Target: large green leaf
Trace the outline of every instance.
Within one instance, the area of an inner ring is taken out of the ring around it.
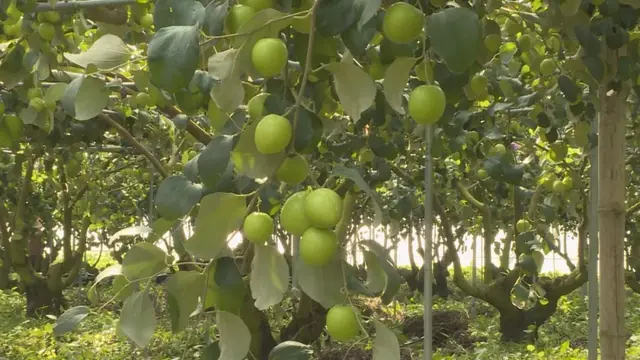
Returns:
[[[397,337],[394,333],[381,322],[377,320],[374,320],[375,331],[376,333],[373,346],[373,360],[400,360],[400,349]]]
[[[4,53],[0,63],[0,80],[6,89],[10,90],[21,82],[25,78],[29,75],[29,71],[23,64],[26,54],[25,48],[21,45],[17,44],[17,45],[8,46]]]
[[[37,110],[31,106],[29,106],[22,109],[19,114],[19,118],[23,123],[25,125],[33,125],[38,127],[42,130],[49,134],[53,130],[54,126],[54,120],[52,111],[46,108],[40,111]]]
[[[102,110],[107,107],[109,99],[109,92],[104,81],[94,77],[81,76],[73,80],[65,90],[62,99],[63,108],[67,114],[78,120],[89,120],[102,113]]]
[[[205,9],[201,2],[194,0],[158,0],[155,5],[154,16],[154,23],[156,31],[162,28],[172,26],[191,26],[203,23],[205,13]]]
[[[251,338],[251,333],[241,318],[231,313],[223,311],[217,311],[216,316],[216,321],[220,336],[219,342],[221,353],[219,359],[230,360],[244,360],[248,353],[250,348]]]
[[[325,67],[333,73],[335,89],[342,106],[347,114],[356,122],[360,119],[363,112],[373,105],[376,95],[377,90],[374,82],[368,74],[362,69],[354,64],[349,56],[345,56],[341,62],[331,63]]]
[[[230,113],[236,110],[243,103],[245,96],[245,90],[238,71],[234,71],[234,73],[220,82],[214,85],[210,92],[211,97],[219,108],[225,112]]]
[[[161,29],[153,36],[148,46],[148,62],[151,79],[152,84],[169,92],[174,93],[188,86],[197,69],[200,58],[199,29],[197,26],[169,26]]]
[[[481,25],[476,13],[468,8],[458,7],[454,7],[438,11],[431,15],[427,19],[427,33],[431,42],[431,46],[437,55],[441,57],[449,69],[454,73],[461,73],[465,71],[474,63],[483,41],[481,37]]]
[[[366,247],[375,254],[379,262],[379,265],[386,275],[386,285],[380,301],[384,304],[389,304],[400,288],[401,284],[401,277],[390,255],[388,250],[378,243],[372,240],[367,240],[359,242],[359,244]]]
[[[202,152],[199,155],[197,163],[198,174],[203,184],[211,189],[215,189],[223,177],[226,169],[230,161],[231,153],[233,146],[233,137],[224,135],[220,135],[212,139]]]
[[[297,153],[311,153],[317,149],[317,145],[321,138],[323,131],[323,124],[321,119],[313,112],[302,106],[296,126],[294,141],[294,147]],[[291,112],[288,118],[293,122],[294,112]]]
[[[313,349],[308,345],[293,341],[286,341],[279,344],[270,351],[269,355],[268,360],[310,360],[313,355]]]
[[[375,216],[374,221],[374,226],[381,225],[383,218],[382,206],[381,208],[382,200],[379,194],[370,188],[368,184],[364,180],[360,174],[356,169],[346,167],[342,164],[338,164],[333,167],[332,177],[335,176],[342,177],[353,181],[359,188],[370,196],[371,198],[374,209]]]
[[[97,289],[97,285],[103,280],[107,278],[122,275],[122,264],[115,264],[106,268],[99,273],[96,277],[92,286],[88,291],[88,297],[92,304],[97,303],[98,297]]]
[[[105,34],[96,41],[88,50],[78,54],[64,53],[64,57],[71,62],[86,69],[89,65],[93,65],[102,70],[114,69],[124,64],[128,61],[131,54],[128,47],[120,37],[110,34]]]
[[[55,336],[59,336],[70,331],[74,330],[78,325],[89,313],[90,309],[86,306],[75,306],[67,310],[57,318],[56,323],[53,328],[53,332]]]
[[[341,34],[341,38],[345,45],[351,53],[357,56],[361,56],[365,54],[366,49],[369,44],[378,31],[378,20],[375,16],[365,23],[363,27],[356,23],[352,24],[348,29]]]
[[[169,220],[175,220],[187,214],[200,200],[203,194],[203,185],[195,184],[184,176],[178,175],[168,177],[161,182],[155,195],[154,199],[156,207],[161,216]]]
[[[403,94],[409,78],[410,72],[414,65],[417,59],[416,58],[402,57],[398,57],[394,61],[386,70],[383,84],[385,97],[390,106],[398,113],[404,115],[405,111],[403,107]]]
[[[171,317],[172,329],[174,333],[185,329],[191,314],[195,311],[198,303],[198,298],[204,293],[204,284],[205,276],[195,271],[180,271],[170,276],[166,284],[168,296],[169,312]]]
[[[341,290],[344,286],[341,260],[337,259],[322,267],[310,266],[300,259],[296,259],[296,269],[298,280],[298,284],[304,292],[311,298],[327,309],[344,301],[345,297]]]
[[[142,348],[146,347],[149,343],[153,335],[156,324],[155,310],[154,305],[147,292],[137,292],[127,298],[123,305],[120,316],[119,325],[120,330],[138,346]]]
[[[373,252],[365,250],[363,253],[365,262],[367,267],[366,269],[367,273],[367,281],[365,285],[368,290],[373,293],[380,293],[386,288],[387,278],[386,274],[383,269],[377,256]]]
[[[316,24],[318,32],[323,36],[335,36],[341,34],[354,24],[357,24],[358,28],[362,28],[377,12],[381,4],[381,0],[322,0],[318,6]]]
[[[251,266],[250,285],[252,295],[255,300],[255,307],[260,310],[264,310],[281,302],[288,288],[289,282],[289,267],[287,261],[277,248],[270,246],[255,245],[254,255]]]
[[[185,247],[190,254],[202,259],[211,259],[216,257],[226,244],[229,235],[240,227],[244,219],[244,215],[246,211],[246,197],[230,193],[213,193],[202,198],[197,218],[195,222],[195,234],[185,242]]]
[[[148,278],[161,272],[166,266],[166,262],[167,254],[161,249],[152,244],[146,242],[142,242],[134,245],[125,255],[122,265],[122,272],[129,281],[133,281]]]
[[[239,314],[247,296],[247,288],[243,276],[240,272],[233,258],[228,256],[224,256],[217,259],[214,266],[210,268],[208,276],[209,276],[207,292],[205,303],[205,310],[215,306],[216,310],[230,312],[235,314]]]
[[[259,152],[255,145],[255,130],[258,122],[255,122],[244,130],[232,153],[232,160],[236,169],[237,173],[253,178],[263,178],[273,176],[286,156],[284,152],[271,155],[265,155]]]
[[[206,6],[203,27],[203,31],[206,35],[211,36],[217,36],[222,35],[224,28],[224,20],[228,12],[229,6],[229,0],[223,0],[219,1],[212,1]]]

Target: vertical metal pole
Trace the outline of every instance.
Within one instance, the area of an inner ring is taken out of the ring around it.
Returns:
[[[298,236],[293,236],[291,243],[292,245],[292,260],[293,258],[292,265],[292,288],[297,288],[298,283],[297,282],[298,275],[297,272],[297,266],[298,254],[300,237]]]
[[[588,226],[589,238],[588,285],[589,290],[588,301],[588,320],[589,324],[588,343],[588,360],[597,360],[598,352],[598,339],[599,293],[598,274],[599,233],[598,218],[598,199],[599,195],[598,186],[598,165],[599,159],[597,150],[593,147],[590,157],[590,191],[589,222]],[[598,134],[598,117],[596,117],[592,123],[592,130],[593,134]]]
[[[477,236],[474,236],[472,243],[472,283],[475,287],[477,280]],[[471,317],[472,319],[476,317],[476,298],[472,296],[471,303]]]
[[[433,178],[432,159],[431,142],[433,129],[431,125],[427,125],[425,132],[426,149],[425,168],[425,199],[424,203],[425,223],[424,263],[424,304],[424,313],[423,317],[424,321],[424,360],[432,360],[432,295],[432,259],[433,253],[432,249],[433,241],[433,236],[432,232],[433,226]]]

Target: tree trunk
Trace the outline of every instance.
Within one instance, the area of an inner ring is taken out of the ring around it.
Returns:
[[[54,315],[60,315],[65,302],[62,292],[60,291],[51,290],[44,281],[37,281],[32,285],[28,285],[24,284],[27,304],[26,313],[28,317],[38,317],[51,314]]]
[[[513,307],[505,310],[501,310],[499,318],[500,322],[500,332],[501,332],[503,341],[508,342],[520,343],[522,342],[534,340],[531,333],[527,332],[529,325],[526,320],[525,312]]]
[[[3,263],[0,267],[0,290],[9,289],[13,286],[12,285],[9,277],[10,271],[8,264]]]
[[[320,337],[325,326],[327,310],[323,308],[320,304],[314,301],[305,293],[301,293],[300,301],[297,312],[291,322],[281,331],[281,340],[284,341],[292,340],[306,344],[310,344],[316,341]]]
[[[625,330],[624,313],[625,297],[624,282],[625,196],[625,166],[624,162],[625,142],[625,125],[626,121],[625,106],[625,97],[617,92],[607,97],[607,86],[603,85],[600,89],[601,105],[598,140],[598,155],[600,159],[598,179],[599,187],[599,212],[598,210],[600,241],[600,274],[601,278],[600,301],[600,331],[601,355],[603,359],[612,360],[620,360],[625,359]]]

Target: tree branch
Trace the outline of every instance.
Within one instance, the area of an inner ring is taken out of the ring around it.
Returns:
[[[169,173],[155,156],[139,142],[121,125],[116,121],[110,117],[104,114],[101,114],[97,117],[111,126],[111,127],[115,128],[118,133],[124,138],[142,154],[147,158],[161,175],[164,178],[168,177]]]
[[[60,12],[67,11],[74,11],[78,10],[109,6],[122,6],[134,4],[138,1],[134,0],[92,0],[90,1],[60,1],[53,5],[49,3],[40,3],[34,8],[33,12],[36,13],[41,12],[56,11]]]
[[[59,177],[60,185],[62,189],[61,194],[62,209],[63,219],[62,223],[63,227],[63,251],[64,261],[68,261],[72,255],[71,243],[72,229],[72,212],[73,208],[70,204],[68,189],[68,185],[66,177],[66,168],[62,156],[58,156]]]

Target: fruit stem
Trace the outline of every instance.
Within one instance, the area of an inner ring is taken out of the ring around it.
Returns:
[[[295,148],[295,137],[297,124],[300,116],[301,107],[301,103],[309,76],[312,61],[316,30],[316,14],[321,0],[316,0],[310,10],[310,26],[308,42],[306,54],[305,65],[303,71],[300,87],[294,108],[295,110],[292,124],[293,130],[293,138],[290,144],[290,150],[293,152]]]

